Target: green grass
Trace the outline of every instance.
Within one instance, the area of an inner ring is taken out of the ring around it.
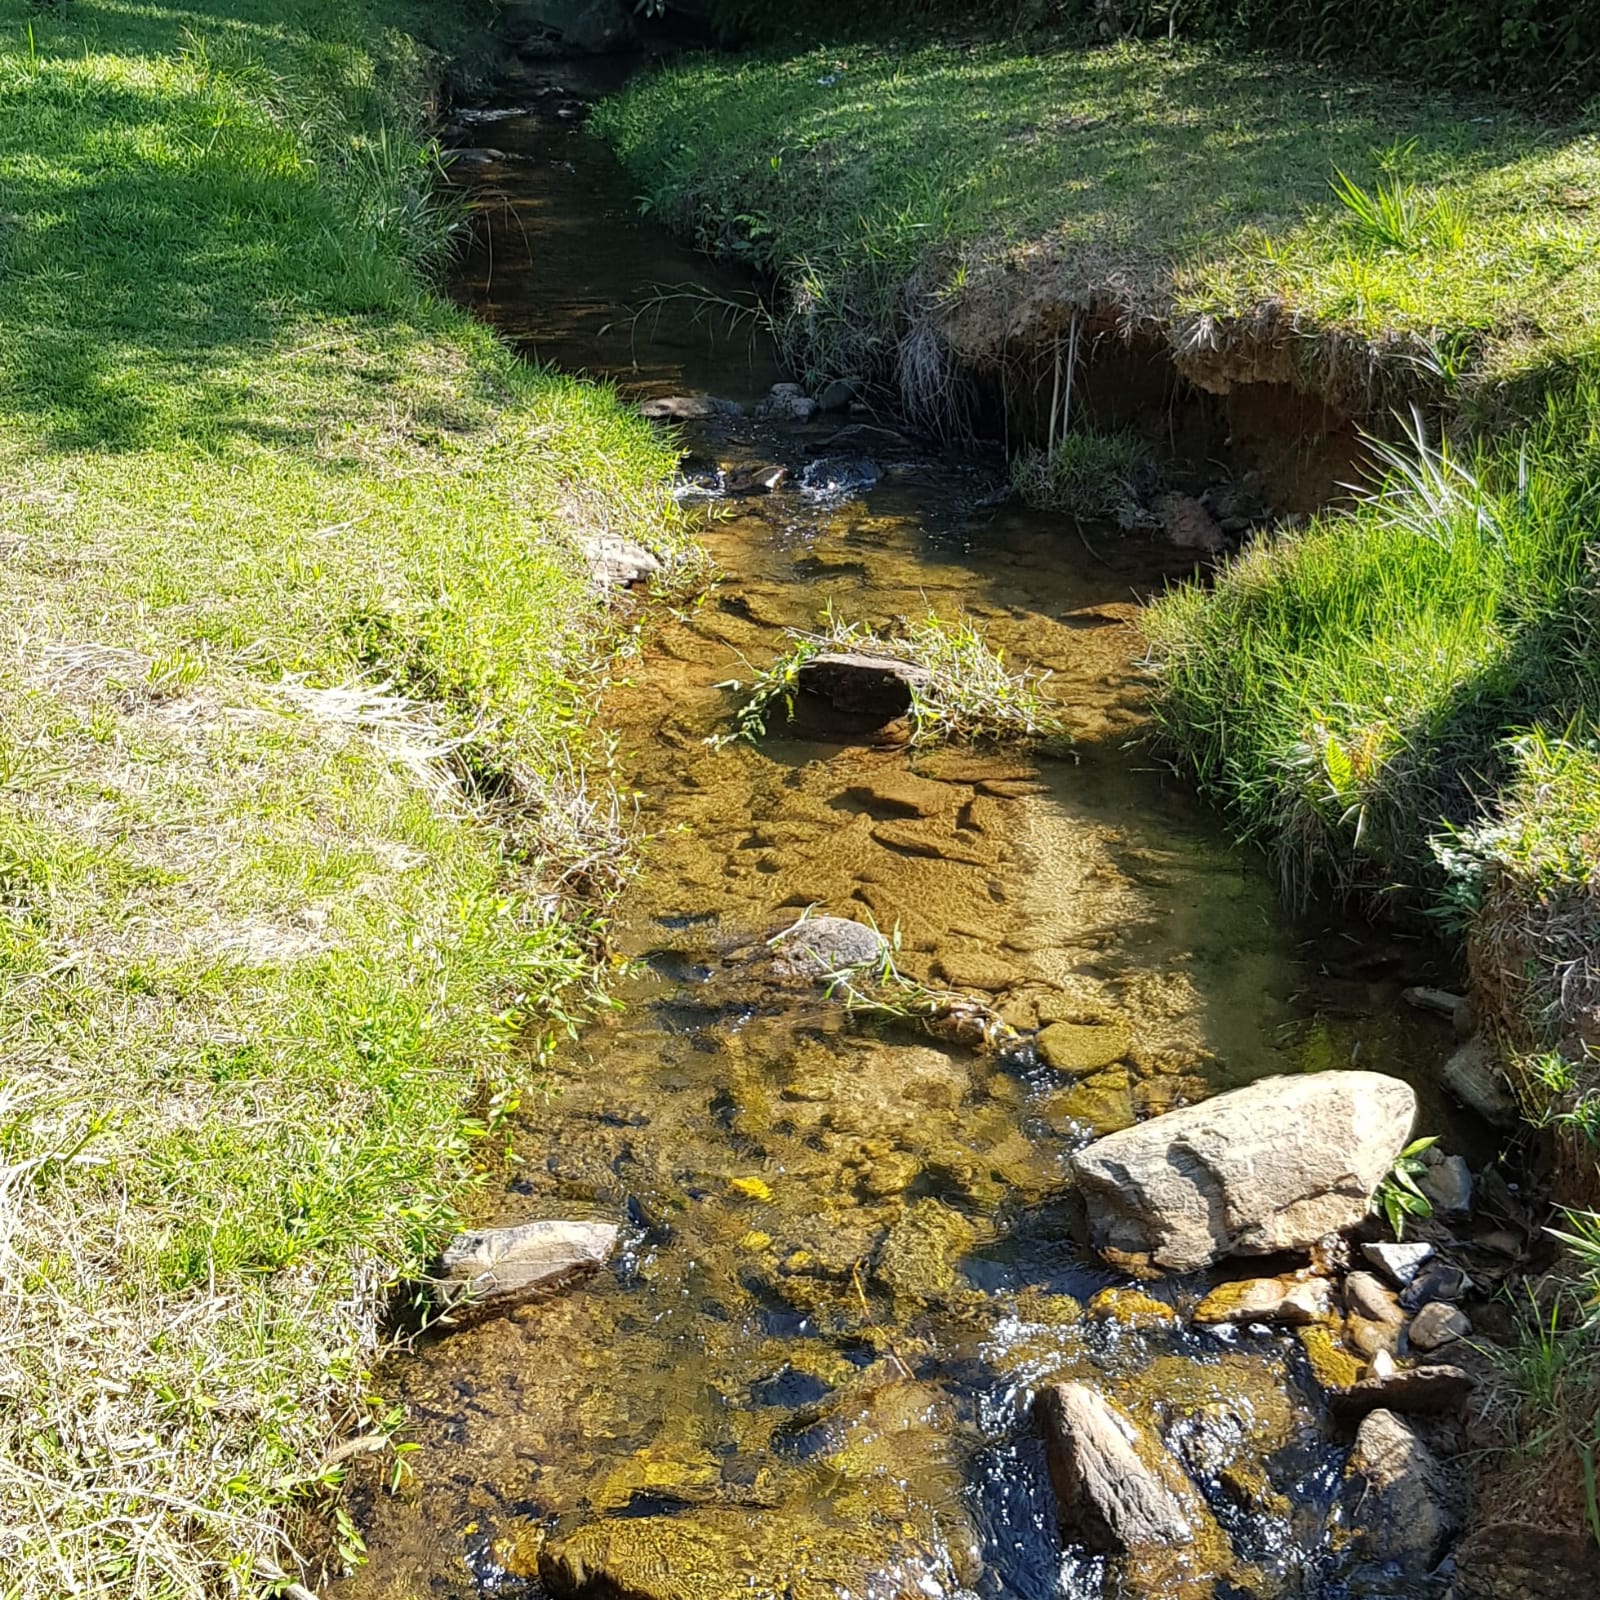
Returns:
[[[602,109],[598,124],[636,175],[651,208],[693,231],[706,246],[785,274],[796,343],[819,372],[889,365],[907,315],[963,336],[1018,268],[1057,304],[1106,306],[1167,327],[1180,345],[1217,337],[1212,319],[1251,319],[1271,303],[1317,330],[1374,342],[1443,368],[1449,382],[1498,401],[1504,385],[1533,389],[1595,351],[1600,287],[1600,143],[1594,123],[1542,126],[1491,105],[1464,105],[1268,59],[1149,45],[1037,53],[1013,44],[903,50],[855,42],[777,59],[692,61],[644,81]]]
[[[389,1285],[422,1263],[463,1204],[489,1128],[584,995],[590,958],[547,896],[559,875],[608,847],[606,807],[586,797],[575,763],[604,615],[588,595],[581,544],[595,530],[674,539],[663,448],[609,393],[527,367],[427,290],[418,266],[443,259],[452,218],[432,199],[436,165],[419,131],[431,74],[404,0],[215,0],[183,11],[105,0],[42,9],[0,1],[0,1034],[0,1593],[137,1597],[251,1592],[294,1562],[284,1534],[339,1479],[329,1443],[384,1426],[363,1395]],[[465,18],[446,9],[425,25],[464,38]]]
[[[1103,433],[1081,428],[1061,435],[1048,447],[1028,447],[1017,454],[1012,463],[1012,487],[1031,505],[1087,520],[1120,520],[1130,524],[1159,482],[1159,468],[1151,447],[1135,433],[1124,431]]]

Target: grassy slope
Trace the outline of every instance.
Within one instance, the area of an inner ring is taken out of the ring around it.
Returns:
[[[959,300],[964,283],[993,262],[1050,263],[1041,283],[1068,299],[1115,299],[1144,316],[1247,315],[1270,298],[1321,324],[1369,337],[1408,333],[1439,346],[1446,360],[1480,382],[1536,376],[1595,350],[1600,286],[1600,140],[1593,125],[1543,128],[1492,107],[1463,107],[1373,82],[1342,80],[1271,60],[1148,46],[1035,54],[1010,46],[898,49],[854,43],[783,58],[689,63],[643,83],[605,109],[600,123],[638,176],[654,208],[693,228],[705,243],[791,275],[820,323],[887,339],[908,277],[931,260],[926,289]],[[1414,206],[1397,249],[1363,231],[1329,189],[1337,169],[1371,192],[1396,175]]]
[[[171,1596],[246,1589],[286,1555],[282,1520],[322,1479],[331,1427],[370,1428],[352,1413],[387,1283],[422,1262],[459,1200],[485,1114],[519,1077],[509,1044],[530,1017],[554,1028],[584,957],[535,892],[582,698],[572,679],[598,623],[576,545],[600,526],[658,541],[670,527],[663,451],[607,393],[527,369],[421,286],[415,262],[442,240],[418,125],[428,85],[402,0],[205,0],[180,12],[121,0],[77,0],[46,11],[0,0],[0,983],[0,1593]],[[458,780],[466,767],[496,777],[494,804]]]

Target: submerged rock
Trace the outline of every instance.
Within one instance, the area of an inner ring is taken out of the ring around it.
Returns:
[[[1431,1571],[1460,1522],[1454,1493],[1435,1457],[1410,1426],[1391,1411],[1382,1409],[1371,1412],[1362,1422],[1344,1474],[1339,1509],[1349,1531],[1352,1551],[1361,1559],[1397,1565],[1405,1574],[1415,1576]]]
[[[892,658],[849,652],[826,652],[811,657],[798,668],[797,685],[803,691],[821,696],[840,711],[890,720],[903,715],[911,708],[913,689],[925,687],[932,679],[926,668]]]
[[[1193,1543],[1200,1508],[1198,1496],[1177,1462],[1158,1441],[1152,1441],[1122,1409],[1083,1383],[1064,1383],[1046,1387],[1034,1401],[1034,1414],[1044,1439],[1050,1476],[1065,1526],[1092,1551],[1107,1554],[1131,1554]]]
[[[1320,1238],[1363,1219],[1373,1193],[1410,1137],[1416,1106],[1414,1092],[1403,1081],[1371,1072],[1335,1071],[1308,1076],[1271,1078],[1098,1140],[1071,1160],[1087,1204],[1093,1244],[1113,1261],[1183,1272],[1197,1270],[1224,1256],[1308,1249]]]
[[[864,924],[833,916],[808,917],[776,936],[771,942],[776,967],[782,976],[824,980],[838,973],[880,963],[888,952],[888,943],[880,933]]]
[[[449,1305],[470,1298],[480,1302],[502,1303],[555,1285],[605,1264],[614,1249],[620,1232],[616,1225],[608,1222],[550,1220],[459,1234],[451,1240],[443,1253],[438,1288],[440,1298]]]
[[[1055,1022],[1044,1028],[1037,1038],[1038,1052],[1050,1066],[1060,1071],[1082,1074],[1097,1072],[1121,1060],[1126,1054],[1132,1042],[1130,1032],[1124,1025],[1115,1023],[1085,1025],[1066,1022]]]

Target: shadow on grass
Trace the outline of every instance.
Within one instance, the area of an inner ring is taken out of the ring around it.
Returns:
[[[295,375],[281,380],[269,366],[308,318],[361,318],[406,329],[424,313],[404,229],[416,222],[427,169],[390,170],[348,146],[350,130],[361,126],[364,92],[343,45],[304,30],[327,17],[313,8],[287,22],[267,4],[176,9],[77,4],[33,16],[33,43],[0,55],[0,172],[6,173],[6,224],[0,246],[7,290],[0,311],[0,403],[36,448],[133,450],[180,438],[211,442],[239,434],[274,448],[306,439],[319,426],[318,392],[351,377],[330,363],[321,373],[314,352],[293,352]],[[307,53],[320,56],[321,106],[275,104],[289,66],[302,75]],[[346,20],[358,36],[365,12],[357,5]]]

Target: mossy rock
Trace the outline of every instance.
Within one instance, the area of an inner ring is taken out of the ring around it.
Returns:
[[[1111,1288],[1100,1291],[1091,1298],[1087,1309],[1091,1316],[1127,1327],[1139,1329],[1175,1326],[1180,1318],[1173,1307],[1139,1290],[1130,1288]]]
[[[1131,1127],[1137,1120],[1132,1090],[1126,1070],[1113,1069],[1093,1074],[1051,1102],[1051,1116],[1063,1118],[1080,1127],[1091,1129],[1098,1138]]]
[[[1337,1393],[1350,1388],[1360,1380],[1363,1368],[1360,1360],[1345,1349],[1330,1329],[1320,1324],[1295,1330],[1296,1336],[1304,1349],[1314,1377],[1324,1392]]]
[[[1122,1023],[1092,1024],[1056,1022],[1042,1030],[1036,1039],[1039,1053],[1049,1065],[1059,1071],[1081,1074],[1098,1072],[1121,1060],[1130,1048],[1132,1041],[1131,1031]]]
[[[925,1199],[913,1204],[887,1234],[879,1250],[874,1275],[897,1296],[921,1300],[938,1300],[962,1286],[955,1262],[976,1243],[977,1232],[972,1222],[937,1200]]]

